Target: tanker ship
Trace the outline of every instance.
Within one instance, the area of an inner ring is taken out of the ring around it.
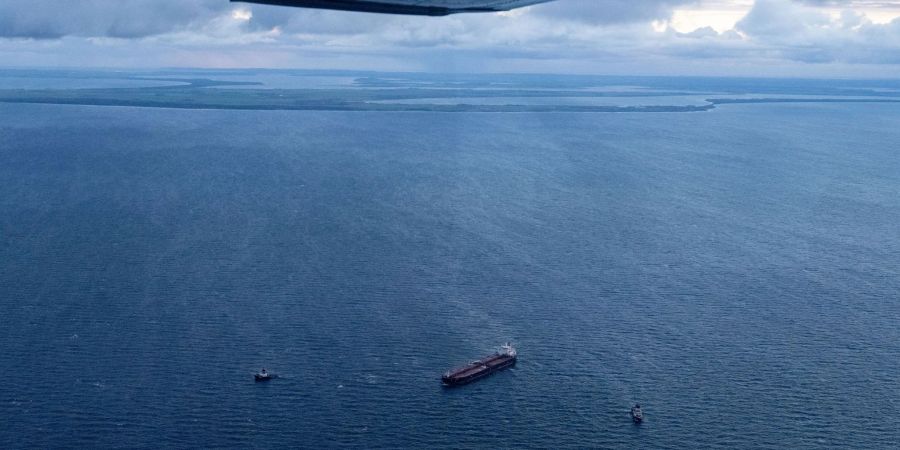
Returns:
[[[500,347],[499,351],[493,354],[472,362],[465,366],[450,370],[442,376],[442,381],[445,386],[457,386],[467,384],[485,377],[498,371],[511,367],[516,364],[517,356],[517,351],[508,343]]]

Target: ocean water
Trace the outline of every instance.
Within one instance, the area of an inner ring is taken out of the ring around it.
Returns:
[[[564,114],[479,114],[181,110],[141,108],[0,104],[0,363],[7,370],[0,385],[0,448],[84,447],[623,448],[891,448],[900,445],[900,254],[900,104],[807,104],[724,105],[704,113]],[[517,367],[460,389],[442,389],[438,379],[444,370],[485,354],[509,339],[521,354]],[[254,384],[251,374],[264,365],[282,377],[269,383]],[[627,411],[635,401],[644,405],[646,423],[633,426]]]
[[[141,79],[141,73],[94,72],[84,71],[12,70],[0,68],[0,90],[12,89],[35,90],[43,90],[47,89],[56,90],[108,88],[138,88],[175,86],[184,85],[182,82],[153,79]]]

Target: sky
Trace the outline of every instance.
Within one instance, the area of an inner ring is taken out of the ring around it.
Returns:
[[[900,0],[561,0],[502,13],[457,15],[435,18],[329,11],[234,3],[224,0],[0,0],[0,67],[43,67],[135,69],[168,67],[318,69],[487,73],[556,73],[630,75],[699,75],[900,78]]]

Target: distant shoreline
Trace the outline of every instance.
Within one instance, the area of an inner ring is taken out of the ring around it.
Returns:
[[[286,84],[272,86],[260,80],[221,80],[192,76],[175,77],[124,75],[118,78],[130,80],[179,83],[175,85],[146,87],[58,88],[25,89],[21,88],[0,89],[0,103],[135,107],[210,110],[248,110],[475,113],[676,113],[709,111],[726,104],[807,103],[900,103],[900,93],[868,86],[744,85],[733,86],[710,83],[689,87],[671,79],[645,80],[645,84],[627,83],[640,80],[606,80],[614,84],[603,84],[588,80],[581,83],[546,84],[544,80],[515,83],[502,83],[490,78],[458,80],[438,77],[422,80],[400,76],[382,78],[370,76],[356,79],[350,86],[312,86],[301,78]],[[237,87],[241,89],[218,89],[223,87]],[[673,104],[683,100],[691,104]],[[616,105],[618,98],[626,105]],[[654,101],[670,103],[653,105]]]
[[[706,99],[708,104],[700,105],[581,106],[575,105],[480,105],[463,103],[450,105],[440,104],[410,104],[396,103],[390,104],[365,102],[325,104],[296,104],[292,105],[259,103],[255,104],[232,104],[189,102],[157,102],[139,99],[77,98],[57,98],[36,96],[6,97],[0,92],[0,103],[15,104],[32,104],[86,106],[132,107],[170,109],[218,110],[271,111],[404,112],[481,113],[669,113],[702,112],[716,109],[718,105],[742,104],[833,103],[900,103],[900,99],[843,99],[825,98],[819,99],[771,98],[736,99],[720,98]]]

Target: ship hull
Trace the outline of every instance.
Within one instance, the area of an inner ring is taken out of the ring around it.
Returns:
[[[452,371],[442,377],[443,386],[450,387],[462,386],[477,381],[495,373],[511,367],[516,364],[516,357],[495,355],[475,362],[466,367]]]

